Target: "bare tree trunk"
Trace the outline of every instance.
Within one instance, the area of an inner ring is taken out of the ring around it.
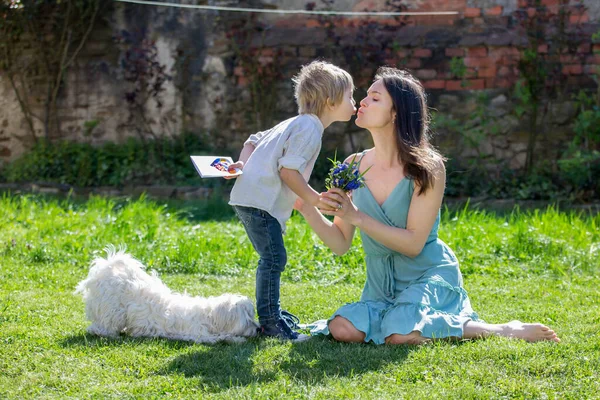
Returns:
[[[530,120],[529,137],[527,149],[526,166],[526,173],[530,174],[533,170],[535,158],[535,152],[537,133],[537,124],[539,104],[538,101],[534,101],[532,105],[532,114]]]
[[[33,115],[30,109],[28,104],[23,100],[21,96],[14,80],[12,73],[8,72],[6,75],[8,78],[14,93],[25,118],[32,138],[34,142],[37,142],[37,138],[35,134],[35,130],[33,125],[32,116]]]

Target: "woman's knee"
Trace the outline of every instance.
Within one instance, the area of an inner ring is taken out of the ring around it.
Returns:
[[[417,345],[422,343],[428,340],[428,339],[421,336],[420,332],[414,331],[407,335],[393,334],[385,338],[385,343],[391,345]]]
[[[337,315],[329,324],[329,330],[334,339],[338,341],[345,342],[363,342],[365,337],[364,333],[356,329],[352,323],[346,319]]]

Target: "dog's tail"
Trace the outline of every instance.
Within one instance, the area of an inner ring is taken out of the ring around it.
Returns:
[[[126,253],[126,249],[124,245],[117,247],[113,245],[108,245],[104,250],[106,254],[106,258],[98,256],[92,261],[87,278],[81,281],[76,287],[75,294],[82,294],[85,300],[91,287],[97,282],[107,276],[120,275],[125,279],[133,274],[138,274],[137,271],[146,269],[144,265],[130,255]]]

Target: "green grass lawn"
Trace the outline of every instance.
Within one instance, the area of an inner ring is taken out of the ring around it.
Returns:
[[[546,323],[558,332],[562,343],[528,343],[497,338],[467,342],[440,342],[419,347],[340,344],[321,336],[299,345],[255,338],[243,344],[211,346],[159,339],[106,339],[87,335],[83,301],[73,293],[76,284],[86,276],[89,263],[107,244],[126,245],[130,253],[155,270],[171,288],[195,295],[214,295],[228,291],[253,296],[256,255],[228,207],[214,201],[185,207],[158,204],[144,199],[132,201],[97,198],[81,201],[5,196],[0,199],[0,398],[258,398],[364,398],[373,399],[424,398],[600,398],[600,216],[547,210],[501,215],[472,210],[443,211],[440,236],[457,253],[474,309],[486,322],[499,323],[514,319]],[[359,298],[365,276],[364,261],[357,234],[354,247],[345,257],[334,256],[318,239],[299,216],[292,217],[285,240],[290,258],[282,283],[282,305],[306,322],[328,317],[338,306]]]

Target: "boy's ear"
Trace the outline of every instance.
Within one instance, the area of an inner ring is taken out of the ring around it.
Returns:
[[[332,100],[331,98],[327,98],[327,102],[326,100],[327,105],[330,109],[334,109],[335,108],[335,104]]]

